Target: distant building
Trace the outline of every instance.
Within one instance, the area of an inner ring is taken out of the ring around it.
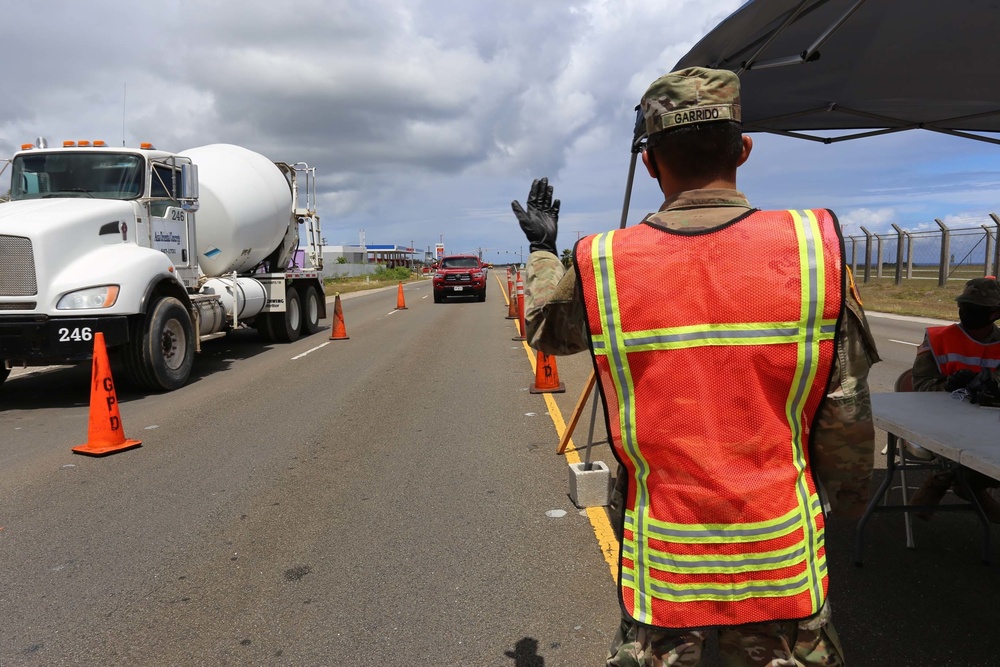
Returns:
[[[364,245],[324,245],[322,248],[324,269],[322,273],[326,276],[361,275],[373,273],[377,265],[390,267],[403,266],[423,266],[431,261],[431,254],[426,251],[406,246],[388,244]],[[304,250],[300,249],[296,254],[293,263],[302,266],[304,262]]]

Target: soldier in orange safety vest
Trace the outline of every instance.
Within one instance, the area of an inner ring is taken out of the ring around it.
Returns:
[[[957,298],[959,322],[951,325],[929,327],[915,357],[912,373],[914,391],[956,391],[965,389],[985,368],[995,375],[1000,372],[1000,330],[994,322],[1000,317],[1000,284],[993,276],[968,280],[962,292]],[[939,502],[950,488],[955,488],[956,494],[966,495],[957,477],[960,467],[951,462],[942,470],[928,477],[910,499],[910,505],[934,506]],[[997,482],[990,477],[969,469],[962,469],[970,490],[991,522],[1000,524],[1000,503],[987,489],[997,487]],[[906,446],[911,456],[926,460],[934,458],[929,451],[907,442]],[[924,510],[916,516],[929,521],[932,513]]]
[[[867,504],[875,441],[866,375],[879,357],[843,257],[843,238],[830,210],[758,211],[736,189],[736,172],[753,148],[740,123],[739,79],[730,71],[692,68],[660,77],[641,99],[647,141],[642,160],[667,200],[638,226],[582,238],[574,250],[574,267],[563,269],[555,245],[560,204],[546,178],[533,182],[525,208],[515,201],[511,206],[532,248],[527,268],[526,326],[530,345],[552,355],[591,351],[623,492],[617,520],[620,539],[619,598],[624,618],[606,662],[613,666],[698,665],[707,631],[716,627],[729,665],[843,665],[843,654],[830,619],[824,521],[827,512],[857,517]]]

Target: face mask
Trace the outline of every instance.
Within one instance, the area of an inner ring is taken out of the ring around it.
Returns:
[[[960,304],[959,309],[959,318],[963,327],[967,329],[979,329],[990,325],[993,321],[994,309],[973,304]]]

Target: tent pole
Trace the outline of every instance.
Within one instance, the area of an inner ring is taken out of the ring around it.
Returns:
[[[632,150],[628,176],[620,224],[620,229],[624,229],[627,225],[627,217],[630,204],[631,195],[638,153]]]

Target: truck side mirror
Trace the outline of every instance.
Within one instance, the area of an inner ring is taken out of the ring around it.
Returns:
[[[182,209],[186,211],[197,211],[199,207],[199,192],[198,169],[197,165],[191,164],[182,164],[178,199],[180,200]]]

